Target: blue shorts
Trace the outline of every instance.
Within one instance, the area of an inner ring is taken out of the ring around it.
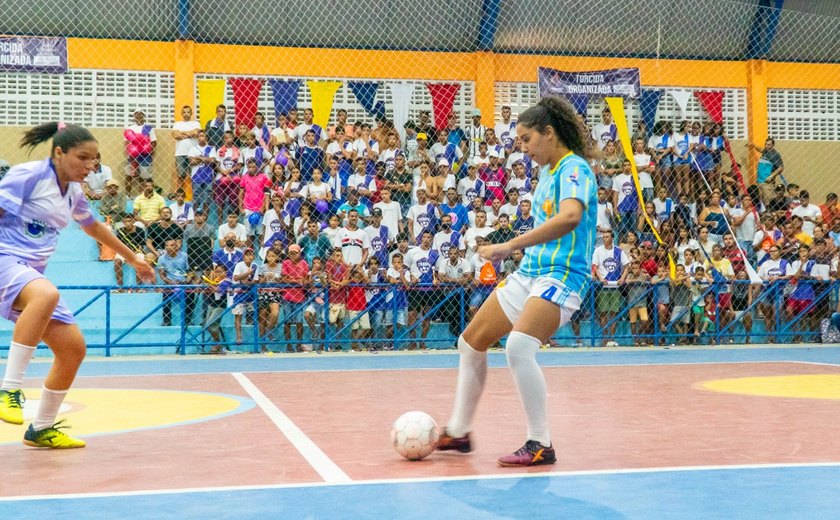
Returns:
[[[13,309],[14,302],[25,286],[36,279],[46,279],[42,272],[32,267],[25,261],[12,256],[0,255],[0,315],[15,323],[20,315],[20,310]],[[76,324],[75,317],[62,298],[60,298],[51,318],[66,324]]]

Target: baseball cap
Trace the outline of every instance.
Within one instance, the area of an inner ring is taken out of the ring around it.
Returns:
[[[195,216],[196,215],[205,215],[206,213],[204,209],[198,209],[194,211]]]
[[[428,140],[428,137],[426,133],[422,132],[421,132],[416,135],[416,139],[420,140],[420,139],[424,140]]]
[[[438,166],[449,166],[449,161],[445,158],[440,158],[437,163]]]
[[[381,208],[374,208],[371,213],[372,216],[379,216],[379,217],[383,216],[383,214]]]
[[[476,109],[473,109],[472,114],[473,117],[481,117],[482,115],[480,109]]]
[[[254,252],[255,251],[251,248],[247,248],[243,250],[243,254],[247,254],[249,253],[253,254]]]
[[[641,245],[643,246],[641,247],[652,247],[652,242],[648,241],[644,241]]]
[[[301,252],[301,247],[297,244],[293,244],[289,246],[288,251],[291,252]]]
[[[499,151],[494,148],[490,150],[488,154],[489,157],[494,157],[499,158],[500,156]]]
[[[105,185],[106,187],[113,186],[119,186],[119,184],[116,180],[112,179],[110,179],[106,181]]]

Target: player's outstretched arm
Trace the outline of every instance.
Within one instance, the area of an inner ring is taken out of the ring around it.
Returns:
[[[121,256],[134,268],[139,279],[147,283],[154,283],[155,279],[155,273],[151,266],[143,259],[138,259],[136,253],[130,249],[124,244],[113,234],[109,228],[99,221],[96,221],[92,224],[82,228],[87,234],[102,244],[112,249]]]
[[[562,200],[557,214],[541,225],[504,243],[484,246],[480,247],[477,251],[481,258],[491,262],[501,261],[509,256],[513,251],[556,240],[574,230],[581,221],[584,208],[583,204],[579,199],[569,199]]]

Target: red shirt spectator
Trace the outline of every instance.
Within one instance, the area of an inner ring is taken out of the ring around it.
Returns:
[[[360,286],[350,286],[348,292],[347,303],[346,303],[348,311],[364,311],[366,308],[367,301],[364,287]]]
[[[336,249],[326,264],[325,270],[331,285],[329,292],[329,304],[346,304],[348,297],[348,289],[346,285],[336,286],[347,279],[349,272],[349,266],[343,260],[341,249]]]
[[[305,295],[303,287],[307,279],[309,272],[309,267],[307,263],[301,256],[301,250],[300,246],[296,244],[289,245],[289,257],[283,261],[281,270],[284,283],[293,284],[301,287],[290,288],[284,291],[283,298],[287,301],[295,303],[302,303],[305,299]]]
[[[734,273],[736,274],[745,268],[745,259],[743,253],[735,241],[731,234],[725,234],[723,240],[724,244],[722,249],[725,256],[731,263]]]
[[[656,275],[658,271],[658,263],[651,253],[652,253],[653,244],[649,241],[643,241],[641,248],[641,257],[639,260],[641,269],[651,277]]]

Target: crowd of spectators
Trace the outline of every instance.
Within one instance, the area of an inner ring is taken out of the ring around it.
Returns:
[[[222,104],[203,128],[185,106],[171,134],[176,141],[175,169],[182,184],[170,197],[161,196],[152,180],[154,147],[128,158],[125,193],[103,164],[90,174],[85,190],[125,244],[157,265],[162,285],[201,284],[208,288],[202,305],[190,294],[188,315],[199,306],[210,323],[228,305],[236,318],[236,342],[242,341],[241,316],[258,315],[261,336],[273,340],[281,320],[285,339],[303,342],[303,322],[309,326],[313,340],[324,336],[324,321],[336,326],[352,322],[353,349],[363,349],[361,339],[394,335],[393,327],[419,324],[416,348],[424,348],[432,310],[455,285],[469,289],[464,313],[473,314],[499,280],[516,268],[521,252],[499,265],[483,261],[475,252],[482,243],[500,243],[533,228],[532,197],[540,170],[521,149],[510,107],[502,107],[500,122],[485,127],[480,110],[471,111],[471,122],[462,128],[455,113],[438,129],[424,110],[400,132],[383,116],[373,122],[348,122],[344,109],[327,129],[314,124],[312,109],[280,115],[272,128],[260,112],[253,127],[231,125]],[[640,123],[632,138],[633,157],[624,157],[609,110],[604,110],[601,121],[590,128],[591,138],[603,152],[592,164],[598,180],[598,244],[593,258],[595,317],[608,337],[626,306],[636,344],[647,343],[671,330],[691,339],[737,319],[750,329],[752,300],[767,302],[759,306],[766,323],[774,323],[777,305],[770,304],[776,289],[784,300],[781,311],[811,330],[830,305],[815,282],[836,279],[840,238],[840,211],[835,193],[820,206],[811,203],[808,191],[784,180],[784,163],[771,138],[758,149],[758,183],[745,189],[735,168],[726,169],[722,125],[696,123],[659,121],[650,133]],[[748,265],[765,281],[798,280],[793,291],[731,282],[749,279]],[[126,136],[144,135],[154,143],[154,133],[140,111]],[[282,288],[260,287],[258,301],[249,300],[247,286],[254,284],[285,284]],[[123,286],[124,258],[113,258],[117,285]],[[447,312],[453,303],[441,306],[435,317],[453,322],[459,312]],[[640,202],[630,168],[635,163],[644,204]],[[676,265],[677,277],[670,277],[671,258]],[[163,324],[172,323],[167,304]],[[142,191],[130,201],[134,186]]]

